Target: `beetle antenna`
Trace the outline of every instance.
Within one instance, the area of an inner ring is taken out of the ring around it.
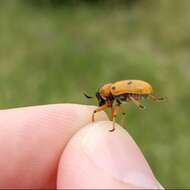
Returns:
[[[85,93],[83,93],[85,97],[89,99],[94,98],[91,96],[89,96]]]

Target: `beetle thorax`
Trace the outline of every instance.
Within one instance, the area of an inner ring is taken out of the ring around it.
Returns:
[[[100,88],[99,92],[102,97],[106,97],[110,96],[111,92],[111,89],[112,83],[107,83],[109,84],[106,84]]]

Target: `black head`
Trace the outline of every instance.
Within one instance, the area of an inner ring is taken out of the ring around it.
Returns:
[[[99,106],[101,106],[105,104],[106,102],[106,100],[101,96],[99,92],[97,92],[96,95],[97,101],[98,99]]]

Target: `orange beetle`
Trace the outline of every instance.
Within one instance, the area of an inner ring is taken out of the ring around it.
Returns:
[[[103,110],[107,108],[111,108],[112,115],[113,127],[110,131],[111,132],[115,130],[115,123],[116,113],[121,112],[123,116],[123,120],[122,125],[124,125],[124,117],[125,113],[122,109],[120,105],[124,102],[128,102],[132,101],[139,109],[144,109],[145,107],[139,101],[143,98],[147,98],[154,101],[161,101],[165,98],[153,96],[152,94],[151,94],[153,90],[152,91],[152,86],[148,83],[144,81],[140,80],[124,80],[113,83],[110,83],[106,84],[99,89],[96,93],[96,97],[100,106],[96,109],[95,109],[92,115],[92,120],[94,123],[95,117],[95,113]],[[84,93],[84,95],[88,98],[94,98],[90,96],[89,96]],[[113,105],[115,101],[116,103],[117,104]]]

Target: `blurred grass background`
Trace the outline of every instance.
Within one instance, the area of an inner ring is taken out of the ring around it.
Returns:
[[[189,125],[190,107],[190,13],[190,0],[156,0],[125,0],[84,1],[74,0],[67,1],[55,0],[1,0],[0,5],[0,105],[1,109],[24,106],[68,102],[86,104],[96,104],[96,100],[90,101],[84,98],[82,92],[87,92],[91,95],[95,93],[98,88],[105,83],[125,79],[140,79],[150,82],[153,86],[156,95],[167,96],[168,100],[163,103],[142,102],[148,108],[140,113],[133,104],[124,105],[127,115],[126,127],[141,148],[159,181],[167,188],[190,188],[190,156],[190,129]]]

